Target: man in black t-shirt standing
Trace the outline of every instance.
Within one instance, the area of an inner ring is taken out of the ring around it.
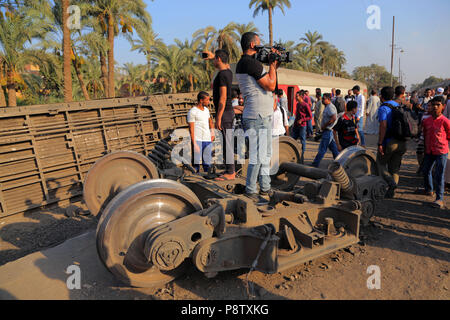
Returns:
[[[272,93],[276,89],[277,80],[276,71],[280,64],[278,61],[272,61],[269,65],[269,69],[267,73],[261,63],[255,58],[261,41],[258,35],[252,32],[247,32],[242,35],[241,40],[241,45],[243,54],[236,67],[236,78],[239,84],[239,87],[244,97],[245,105],[242,118],[242,124],[246,134],[249,139],[249,163],[247,171],[246,190],[245,195],[251,199],[261,202],[258,194],[257,183],[259,180],[260,188],[259,193],[265,196],[269,194],[271,186],[270,170],[271,172],[270,162],[272,154],[272,125],[274,109],[274,101]],[[277,51],[272,48],[273,52]]]
[[[208,54],[208,59],[214,59],[214,66],[219,71],[213,82],[213,102],[216,109],[216,129],[221,130],[224,138],[223,151],[226,170],[224,174],[216,179],[220,181],[229,180],[235,180],[234,150],[233,125],[235,115],[233,106],[232,105],[232,82],[233,76],[232,72],[229,68],[229,54],[224,50],[217,50],[214,55]]]

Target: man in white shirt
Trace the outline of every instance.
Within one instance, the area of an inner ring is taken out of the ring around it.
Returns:
[[[210,97],[208,93],[202,91],[197,95],[198,105],[190,109],[187,116],[187,121],[189,125],[189,129],[194,152],[194,164],[193,166],[198,174],[200,171],[200,163],[202,163],[203,169],[204,172],[208,172],[211,162],[211,142],[215,140],[213,123],[210,114],[209,109],[206,107],[210,105]]]
[[[278,101],[277,96],[275,96],[274,108],[273,121],[272,131],[272,135],[275,139],[275,137],[284,136],[285,134],[289,135],[289,121],[287,112],[284,106],[283,107],[283,102],[282,100]],[[278,91],[278,97],[280,96]]]
[[[357,85],[352,88],[355,98],[355,99],[358,104],[356,118],[358,126],[358,129],[361,141],[361,146],[365,148],[364,126],[364,119],[366,100],[364,96],[360,91],[360,87]]]

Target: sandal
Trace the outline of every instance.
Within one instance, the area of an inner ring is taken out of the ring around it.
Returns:
[[[434,196],[434,192],[429,192],[424,189],[419,189],[421,188],[417,189],[416,189],[414,193],[414,194],[423,195],[430,196]]]
[[[223,175],[220,176],[216,178],[215,177],[215,181],[232,181],[236,179],[231,179],[226,177]]]

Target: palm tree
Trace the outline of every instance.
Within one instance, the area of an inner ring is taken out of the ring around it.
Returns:
[[[143,0],[92,0],[88,1],[91,5],[88,10],[87,14],[98,18],[100,24],[107,34],[109,46],[108,51],[108,83],[109,90],[108,97],[115,97],[114,55],[114,44],[116,35],[121,31],[125,34],[128,32],[132,33],[134,28],[138,23],[140,21],[149,25],[150,17],[148,13],[145,9],[146,5]],[[120,25],[121,30],[118,29]]]
[[[134,96],[135,98],[136,94],[141,94],[143,91],[143,86],[142,86],[144,79],[144,73],[145,71],[142,65],[135,65],[132,63],[125,63],[123,68],[120,69],[124,72],[124,76],[121,80],[121,85],[128,85],[129,92],[129,96]]]
[[[272,16],[275,9],[278,8],[285,14],[284,7],[291,8],[290,0],[251,0],[249,4],[249,8],[255,7],[253,17],[256,17],[259,13],[264,11],[268,11],[269,23],[269,31],[270,45],[273,46],[273,31]]]
[[[137,51],[145,55],[147,62],[144,72],[144,77],[145,81],[144,90],[146,94],[151,94],[151,87],[155,78],[154,72],[154,68],[157,62],[156,53],[156,47],[163,42],[162,41],[149,25],[146,23],[139,22],[135,27],[138,38],[136,39],[130,36],[132,35],[127,35],[127,37],[132,46],[131,51]]]
[[[198,48],[203,51],[214,51],[214,42],[216,38],[217,30],[212,26],[208,26],[208,27],[200,29],[194,32],[193,36],[192,34],[193,41],[197,46],[198,44]]]
[[[174,40],[178,47],[186,52],[186,57],[188,61],[186,65],[186,71],[188,75],[189,87],[189,92],[194,92],[196,83],[198,87],[204,88],[203,84],[207,85],[210,81],[210,77],[207,71],[211,69],[209,65],[205,65],[205,62],[199,58],[201,50],[199,49],[200,43],[192,41],[190,43],[187,39],[183,42],[177,39]]]
[[[186,54],[186,50],[181,49],[175,45],[166,46],[163,42],[157,46],[156,51],[156,55],[158,59],[158,64],[154,70],[156,76],[161,77],[169,81],[171,93],[177,93],[179,87],[181,90],[181,81],[190,71],[187,64],[188,60],[188,55]]]
[[[247,24],[236,24],[235,30],[238,35],[239,35],[239,39],[241,39],[243,34],[247,33],[248,32],[253,32],[261,35],[259,29],[255,26],[253,22],[251,22]]]
[[[4,94],[3,88],[4,82],[6,85],[6,83],[3,70],[4,70],[3,65],[4,63],[1,57],[0,58],[0,107],[2,107],[6,106],[6,98]]]
[[[239,35],[235,33],[237,25],[233,22],[231,22],[222,29],[219,30],[216,35],[217,49],[221,49],[228,52],[230,58],[230,62],[236,62],[240,59],[241,51],[237,44],[240,40]]]
[[[102,82],[104,97],[108,97],[109,89],[108,72],[107,57],[109,46],[108,41],[106,38],[106,32],[102,28],[100,24],[98,19],[93,17],[89,17],[85,23],[88,28],[92,30],[92,32],[85,34],[81,35],[79,38],[83,45],[79,47],[80,51],[84,49],[83,54],[87,56],[91,56],[93,60],[94,59],[99,59],[100,65],[100,78]]]
[[[6,70],[7,80],[8,102],[8,106],[17,106],[16,91],[16,82],[19,77],[19,69],[23,66],[26,61],[26,55],[27,51],[24,45],[32,39],[41,35],[46,31],[48,26],[32,11],[11,9],[11,11],[6,11],[4,15],[0,15],[0,53]]]
[[[315,30],[313,34],[311,31],[307,31],[309,32],[305,33],[304,37],[300,38],[300,41],[305,44],[306,49],[314,56],[318,57],[320,47],[325,44],[325,42],[320,40],[324,39],[323,38],[323,36],[316,31]]]
[[[71,38],[70,33],[71,33],[67,24],[69,16],[67,11],[69,6],[69,0],[61,0],[62,19],[63,39],[63,53],[64,65],[63,63],[64,69],[64,98],[65,102],[72,102],[72,80],[71,65],[72,59]]]

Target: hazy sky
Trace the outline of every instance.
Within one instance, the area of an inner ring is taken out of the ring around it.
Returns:
[[[384,65],[390,72],[390,49],[392,33],[392,17],[396,15],[396,43],[405,51],[402,55],[401,66],[405,82],[408,86],[414,83],[420,83],[427,77],[431,75],[444,78],[450,77],[450,42],[447,36],[450,29],[450,0],[319,0],[315,1],[291,0],[291,8],[286,10],[285,16],[277,9],[274,15],[274,40],[293,41],[297,42],[308,30],[321,32],[325,41],[329,41],[345,53],[347,60],[346,69],[350,74],[356,66],[375,64]],[[231,0],[225,1],[205,0],[145,0],[153,21],[153,30],[169,45],[176,38],[181,40],[190,39],[196,30],[211,25],[218,29],[222,28],[230,22],[245,23],[254,22],[263,35],[264,40],[268,43],[268,19],[266,13],[253,18],[253,10],[248,8],[249,0]],[[124,62],[146,63],[143,55],[130,51],[130,44],[121,36],[116,43],[116,59],[121,66]],[[366,25],[369,15],[366,11],[370,5],[378,5],[381,10],[381,30],[369,30]],[[398,50],[395,59],[394,72],[398,77]]]

